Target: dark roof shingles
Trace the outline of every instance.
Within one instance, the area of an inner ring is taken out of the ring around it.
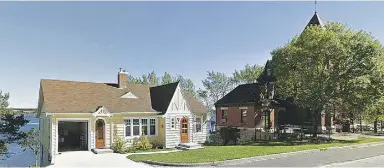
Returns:
[[[306,27],[313,25],[318,26],[324,27],[324,25],[321,19],[317,13],[316,12],[310,20]]]
[[[260,100],[260,92],[261,94],[260,88],[258,83],[253,83],[249,84],[245,84],[241,85],[238,86],[226,95],[221,99],[216,102],[215,105],[234,104],[248,103],[255,102],[255,100],[258,101]]]
[[[176,83],[165,84],[167,85],[162,85],[155,87],[151,87],[150,90],[151,100],[152,108],[157,111],[162,113],[163,114],[166,112],[169,105],[171,101],[176,89],[178,85],[178,82],[174,82]]]

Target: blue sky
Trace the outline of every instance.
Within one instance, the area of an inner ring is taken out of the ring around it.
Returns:
[[[206,71],[212,70],[231,74],[234,70],[243,68],[245,64],[263,64],[270,56],[269,52],[275,48],[284,44],[295,35],[301,32],[314,13],[314,2],[305,2],[12,2],[0,2],[0,89],[11,94],[10,102],[12,107],[37,107],[39,83],[41,78],[46,78],[100,82],[116,82],[118,68],[122,67],[131,74],[138,75],[152,71],[162,74],[167,71],[173,74],[180,74],[193,80],[197,87],[202,87],[201,81],[206,77]],[[323,21],[336,21],[345,23],[354,28],[366,30],[382,41],[384,40],[384,2],[318,2],[317,10]]]

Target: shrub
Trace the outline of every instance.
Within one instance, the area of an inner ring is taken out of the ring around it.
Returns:
[[[139,138],[134,138],[132,141],[132,146],[131,147],[135,149],[135,150],[139,148],[140,146],[139,142],[140,144]]]
[[[152,144],[151,143],[147,137],[143,135],[143,137],[142,135],[139,139],[140,143],[140,148],[138,149],[145,150],[150,149],[152,148]]]
[[[126,153],[134,153],[136,151],[135,147],[131,146],[129,148],[128,146],[125,150]]]
[[[238,144],[237,143],[237,142],[240,137],[240,130],[236,127],[230,126],[226,126],[228,127],[224,127],[220,128],[220,136],[223,141],[224,145],[226,145],[230,143]]]
[[[246,137],[242,137],[244,138],[240,137],[239,140],[239,144],[244,145],[244,144],[248,144],[249,143],[253,141],[251,140],[255,137],[251,137],[251,139],[250,139]]]
[[[152,145],[148,138],[144,135],[140,136],[142,137],[137,138],[136,137],[133,141],[132,147],[136,150],[144,150],[151,149],[152,147]]]
[[[220,135],[220,132],[214,132],[209,135],[209,139],[208,143],[209,145],[213,145],[218,146],[223,144],[223,141]]]
[[[125,148],[126,142],[122,137],[118,136],[115,139],[115,140],[112,146],[113,151],[117,153],[123,153],[125,152]]]
[[[163,149],[164,147],[162,143],[161,142],[157,140],[153,140],[152,142],[151,140],[152,148],[157,149]]]

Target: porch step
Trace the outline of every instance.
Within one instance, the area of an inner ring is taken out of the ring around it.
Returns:
[[[190,150],[201,149],[205,148],[201,145],[196,143],[181,143],[177,146],[176,147],[177,149],[184,150]]]
[[[113,153],[113,150],[111,149],[99,149],[93,148],[95,149],[91,149],[92,152],[96,154]]]

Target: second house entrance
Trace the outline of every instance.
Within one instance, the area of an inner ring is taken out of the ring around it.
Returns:
[[[180,131],[181,142],[183,143],[187,143],[188,141],[188,119],[185,117],[183,117],[180,122],[181,126],[180,127],[181,130]]]

